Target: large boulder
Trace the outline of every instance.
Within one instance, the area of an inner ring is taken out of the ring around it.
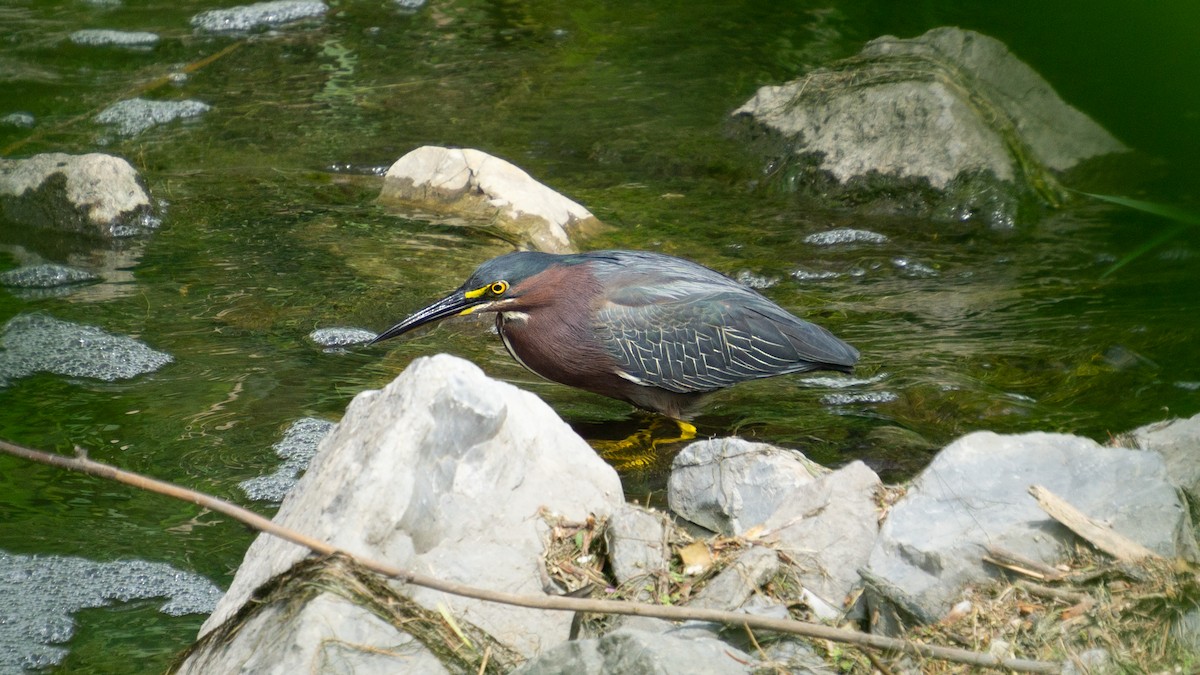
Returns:
[[[423,146],[398,159],[388,170],[379,199],[381,203],[419,212],[430,212],[436,216],[452,216],[489,228],[498,229],[502,234],[536,250],[559,253],[576,251],[575,240],[599,227],[600,223],[587,209],[535,180],[526,172],[509,162],[478,150]]]
[[[334,431],[324,438],[307,472],[284,500],[274,521],[327,542],[343,550],[452,581],[519,594],[548,593],[542,557],[548,529],[541,516],[548,512],[571,520],[608,516],[624,502],[618,475],[541,400],[510,385],[487,378],[474,364],[446,355],[418,359],[382,391],[366,391],[357,396]],[[393,587],[426,608],[445,609],[465,624],[477,626],[525,658],[568,638],[572,614],[503,606],[398,584]],[[303,559],[307,550],[263,534],[251,546],[229,590],[202,629],[202,635],[222,625],[247,603],[255,589]],[[315,626],[304,630],[307,639],[333,639],[344,632],[337,625],[356,620],[356,615],[298,615],[292,611],[280,619],[294,622],[310,616]],[[315,664],[299,658],[286,664],[293,672],[308,672]],[[242,644],[243,657],[257,647],[252,642]]]
[[[789,168],[775,173],[785,184],[851,202],[891,203],[895,208],[925,211],[951,219],[975,218],[1001,227],[1015,223],[1022,200],[1058,205],[1066,196],[1054,175],[1090,158],[1128,150],[1123,144],[1081,112],[1061,100],[1046,81],[993,38],[966,30],[942,27],[911,40],[885,36],[868,43],[859,55],[816,70],[781,86],[764,86],[732,115],[750,122],[748,129],[767,130],[776,141],[768,143],[772,163],[781,162]]]
[[[150,219],[151,200],[137,171],[125,159],[98,153],[71,155],[60,153],[47,153],[24,159],[0,159],[0,218],[18,225],[68,230],[103,237],[119,237],[137,233],[156,224]]]
[[[1110,524],[1113,530],[1168,558],[1195,556],[1196,545],[1186,507],[1168,477],[1165,463],[1157,454],[1099,445],[1090,439],[1070,435],[1038,432],[1015,435],[978,432],[962,437],[941,451],[888,513],[866,567],[874,577],[906,594],[905,608],[933,618],[942,617],[958,599],[965,585],[992,580],[996,572],[981,560],[990,545],[1051,565],[1057,564],[1078,540],[1072,533],[1041,510],[1028,490],[1032,484],[1042,485],[1094,519]]]

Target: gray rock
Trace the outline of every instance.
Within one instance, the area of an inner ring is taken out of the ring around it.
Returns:
[[[527,173],[511,163],[478,150],[424,146],[405,155],[389,168],[379,200],[383,204],[472,220],[498,228],[543,251],[559,253],[576,251],[573,240],[599,227],[599,221],[583,207],[530,177]]]
[[[173,361],[170,355],[155,350],[132,338],[109,334],[98,328],[62,321],[40,314],[23,314],[10,319],[0,334],[0,387],[11,381],[40,371],[71,377],[85,377],[108,381],[127,379],[156,370]]]
[[[112,46],[136,48],[152,47],[159,42],[160,37],[156,33],[97,29],[88,29],[74,32],[69,36],[71,42],[84,46]]]
[[[337,327],[317,329],[311,332],[308,337],[315,344],[328,348],[334,348],[366,343],[377,337],[376,333],[361,328]]]
[[[1154,452],[1162,456],[1166,464],[1168,475],[1173,484],[1182,489],[1188,496],[1194,509],[1200,509],[1200,414],[1187,419],[1170,420],[1143,426],[1131,432],[1130,436],[1137,447]]]
[[[667,540],[668,529],[666,515],[626,504],[616,510],[610,518],[605,534],[611,568],[615,579],[622,587],[633,589],[632,598],[641,601],[652,601],[658,597],[659,586],[665,583],[670,561],[671,553]]]
[[[0,273],[0,285],[17,288],[34,289],[50,288],[69,285],[92,282],[98,279],[96,275],[86,270],[57,264],[42,264],[40,265],[26,266]]]
[[[151,226],[149,219],[151,207],[150,199],[136,170],[124,159],[102,154],[69,155],[61,153],[47,153],[24,159],[0,159],[0,215],[5,220],[20,225],[62,229],[107,237],[120,237]]]
[[[286,461],[272,474],[257,477],[241,482],[239,486],[249,498],[256,500],[278,502],[293,488],[317,451],[319,443],[336,426],[331,422],[310,417],[297,420],[287,429],[282,440],[273,446],[277,455]]]
[[[61,662],[68,655],[65,646],[74,634],[75,626],[73,615],[80,610],[140,599],[167,598],[160,611],[171,616],[209,613],[222,592],[208,579],[163,563],[133,560],[99,562],[75,557],[51,556],[22,556],[0,551],[0,595],[5,599],[0,611],[0,672],[15,673],[44,669]]]
[[[765,522],[766,531],[763,541],[772,545],[788,559],[805,588],[833,607],[843,607],[845,598],[859,581],[857,570],[866,564],[878,533],[879,511],[876,498],[882,485],[876,473],[858,460],[844,467],[796,489]]]
[[[1066,170],[1091,157],[1128,151],[1126,147],[1082,113],[1063,102],[1046,81],[993,38],[957,28],[937,28],[908,41],[886,35],[867,44],[859,55],[810,73],[784,85],[763,87],[733,114],[779,134],[783,155],[802,158],[813,170],[777,172],[786,180],[814,179],[814,194],[831,187],[816,177],[823,175],[863,199],[893,199],[898,191],[922,196],[921,184],[942,194],[926,207],[947,218],[982,218],[994,225],[1010,225],[1023,194],[1037,195],[1043,202],[1056,205],[1066,197],[1050,172]]]
[[[782,569],[776,550],[755,546],[741,553],[736,560],[705,585],[698,594],[686,604],[690,607],[726,610],[732,611],[742,607],[758,589]]]
[[[812,234],[805,237],[804,242],[811,245],[820,246],[830,246],[862,243],[877,244],[885,243],[889,241],[887,236],[872,231],[850,228],[837,228]]]
[[[686,447],[674,458],[668,484],[668,503],[673,512],[694,523],[725,535],[740,535],[753,526],[763,524],[796,489],[813,481],[814,477],[827,473],[828,469],[809,461],[799,452],[736,438],[725,438],[695,442]]]
[[[244,32],[273,27],[299,20],[323,17],[328,10],[328,6],[321,0],[277,0],[223,9],[209,10],[195,15],[190,23],[197,31],[214,33],[235,32]]]
[[[751,673],[751,668],[746,664],[755,662],[750,656],[716,639],[705,637],[687,638],[669,634],[654,634],[622,629],[596,639],[571,641],[558,646],[514,671],[514,675],[713,675]]]
[[[255,614],[237,629],[235,640],[204,641],[177,672],[181,675],[206,675],[210,673],[250,673],[265,675],[289,675],[296,672],[319,673],[353,672],[357,675],[391,675],[395,673],[449,673],[445,666],[417,640],[362,605],[332,592],[323,592],[302,603],[274,602],[255,608]],[[254,649],[244,650],[245,643],[256,645]]]
[[[1110,524],[1115,531],[1167,557],[1193,557],[1196,547],[1188,514],[1176,489],[1170,484],[1163,460],[1157,454],[1102,446],[1089,439],[1064,434],[1036,433],[1009,435],[979,432],[966,435],[942,450],[912,484],[905,496],[889,511],[869,560],[868,570],[907,593],[919,609],[934,617],[943,616],[957,598],[964,585],[989,581],[995,572],[980,561],[986,546],[994,545],[1053,566],[1077,538],[1046,515],[1027,492],[1030,485],[1041,484],[1091,517]]]
[[[545,586],[538,572],[548,528],[538,515],[546,510],[580,522],[589,516],[607,517],[624,502],[618,475],[541,400],[510,385],[487,378],[478,367],[454,356],[440,355],[416,360],[384,390],[359,393],[334,431],[325,438],[304,476],[283,502],[274,520],[330,543],[343,550],[454,581],[521,594],[540,594]],[[417,602],[434,609],[441,605],[527,657],[567,637],[572,619],[569,613],[512,608],[408,586],[405,591]],[[229,590],[201,631],[206,634],[233,615],[260,585],[304,557],[305,550],[263,534],[251,546]]]
[[[99,113],[95,119],[98,123],[114,125],[120,134],[127,136],[135,136],[150,128],[177,120],[198,117],[211,109],[210,105],[194,100],[165,101],[136,98],[117,102]]]

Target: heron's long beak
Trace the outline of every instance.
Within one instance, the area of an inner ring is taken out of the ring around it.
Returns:
[[[480,297],[470,298],[461,289],[446,297],[414,313],[399,323],[386,330],[367,344],[374,344],[403,334],[423,325],[453,316],[471,313],[484,304],[488,304],[489,300]]]

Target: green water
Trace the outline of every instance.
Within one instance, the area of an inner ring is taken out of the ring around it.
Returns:
[[[384,327],[455,286],[480,262],[506,249],[483,234],[399,218],[372,205],[381,181],[368,173],[424,143],[476,147],[513,161],[614,226],[587,247],[648,248],[693,258],[722,271],[775,280],[764,294],[827,327],[862,350],[861,385],[842,390],[792,377],[747,384],[721,394],[698,421],[702,434],[739,434],[803,449],[827,465],[862,458],[893,480],[917,470],[938,446],[969,430],[1070,431],[1101,440],[1144,423],[1200,411],[1200,287],[1194,237],[1185,236],[1102,281],[1106,266],[1166,226],[1151,217],[1092,205],[1077,206],[1011,231],[810,209],[791,196],[757,188],[759,161],[727,136],[724,117],[762,85],[786,81],[808,66],[856,52],[863,40],[886,33],[910,36],[950,22],[1002,37],[1066,96],[1126,141],[1159,159],[1147,177],[1111,189],[1195,208],[1200,59],[1186,30],[1200,15],[1183,2],[1120,11],[1118,3],[903,3],[789,3],[659,3],[434,1],[413,15],[380,0],[341,1],[323,22],[245,38],[195,36],[187,20],[211,3],[127,0],[123,5],[11,0],[0,7],[0,115],[23,109],[38,118],[34,130],[0,127],[0,146],[17,158],[45,151],[107,151],[130,159],[165,206],[164,224],[128,262],[129,277],[60,299],[22,300],[0,291],[0,322],[32,310],[135,337],[174,356],[176,362],[151,375],[112,384],[37,374],[0,390],[0,438],[59,452],[83,445],[93,457],[241,502],[237,483],[279,465],[270,447],[293,420],[310,415],[335,420],[356,392],[383,386],[416,356],[448,350],[539,394],[589,438],[611,438],[637,422],[627,406],[541,381],[512,362],[483,323],[458,322],[374,349],[329,355],[305,339],[315,327]],[[0,549],[18,554],[51,553],[109,560],[134,557],[171,563],[227,584],[252,536],[237,525],[183,504],[0,456]],[[149,602],[83,612],[63,672],[127,672],[131,661],[159,670],[192,638],[201,618],[167,619]],[[88,121],[96,112],[172,70],[218,53],[240,45],[176,83],[141,94],[153,98],[194,98],[214,106],[204,117],[124,140]],[[53,258],[94,255],[88,249],[0,222],[0,269],[16,266],[15,244]],[[145,53],[73,46],[65,36],[81,28],[149,29],[164,39]],[[851,226],[887,235],[886,244],[822,248],[803,243],[807,234]],[[868,398],[840,405],[821,403],[824,397],[848,392]],[[840,275],[815,282],[790,276],[800,269]]]

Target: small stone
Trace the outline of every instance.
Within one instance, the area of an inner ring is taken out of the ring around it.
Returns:
[[[73,43],[83,46],[112,46],[136,48],[152,47],[158,43],[160,39],[157,34],[149,32],[138,32],[96,29],[88,29],[74,32],[68,37]]]
[[[330,327],[315,330],[308,335],[309,339],[316,344],[328,348],[341,347],[369,342],[377,337],[376,333],[364,329],[347,327]]]
[[[95,119],[98,123],[114,125],[123,136],[135,136],[150,128],[176,120],[198,117],[211,109],[209,105],[199,101],[190,100],[174,101],[159,101],[136,98],[115,103],[98,114]]]
[[[191,24],[197,31],[217,33],[232,32],[246,32],[258,29],[273,27],[299,20],[324,17],[329,8],[322,0],[279,0],[229,8],[204,11],[191,18]]]
[[[0,285],[18,288],[31,289],[35,288],[40,289],[91,282],[99,279],[96,275],[82,269],[56,264],[43,264],[34,266],[26,266],[0,273]]]
[[[834,229],[808,235],[804,240],[807,244],[819,246],[827,246],[862,243],[877,244],[885,243],[889,240],[887,236],[872,231],[849,228],[836,228]]]

